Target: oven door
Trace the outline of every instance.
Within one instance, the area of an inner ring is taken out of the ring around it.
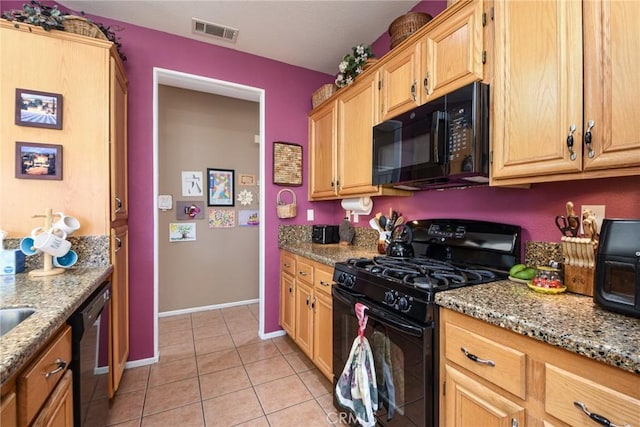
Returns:
[[[337,285],[332,287],[333,301],[333,353],[334,387],[346,364],[354,340],[358,335],[359,326],[353,306],[358,302],[367,306],[368,321],[365,334],[372,349],[378,394],[378,409],[376,417],[379,424],[385,426],[412,426],[429,427],[434,426],[437,419],[435,364],[433,338],[433,328],[412,322],[395,314],[357,294],[352,293]],[[355,417],[349,415],[349,410],[340,406],[334,394],[334,406],[341,412],[340,419],[352,425],[355,425]]]

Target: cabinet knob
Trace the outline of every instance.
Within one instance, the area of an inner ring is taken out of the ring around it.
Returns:
[[[123,204],[121,199],[115,196],[116,208],[115,212],[119,212],[122,208]]]
[[[122,247],[122,241],[119,237],[115,237],[116,245],[115,253],[116,252],[118,252]]]
[[[414,81],[410,88],[410,91],[412,99],[414,102],[417,100],[416,93],[416,89],[417,83],[418,82]]]
[[[589,158],[593,158],[595,156],[595,152],[592,147],[592,135],[591,130],[595,125],[595,121],[593,120],[589,120],[587,124],[587,128],[586,130],[584,140],[585,138],[585,144],[588,150],[588,156]]]
[[[573,149],[574,144],[574,140],[573,133],[575,132],[576,128],[575,124],[572,124],[569,129],[569,134],[568,134],[566,143],[570,154],[570,158],[573,162],[574,161],[576,160],[577,156]]]
[[[423,85],[426,93],[429,95],[433,92],[429,89],[429,83],[430,73],[428,70],[425,75],[425,77],[423,81]]]

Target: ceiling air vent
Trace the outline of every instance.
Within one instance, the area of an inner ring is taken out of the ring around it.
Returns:
[[[226,41],[230,42],[235,43],[239,32],[239,30],[234,28],[220,25],[193,18],[192,21],[192,30],[194,33],[201,34],[220,39]]]

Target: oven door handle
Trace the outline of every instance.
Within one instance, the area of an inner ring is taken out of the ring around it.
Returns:
[[[358,302],[360,302],[367,306],[367,315],[371,318],[386,326],[396,330],[419,338],[423,336],[423,328],[409,324],[399,317],[391,313],[384,312],[375,306],[371,306],[358,298],[359,294],[351,294],[344,291],[337,286],[333,286],[332,289],[333,297],[343,304],[353,307]]]

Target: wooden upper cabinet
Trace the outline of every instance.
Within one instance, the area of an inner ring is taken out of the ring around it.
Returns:
[[[379,69],[380,107],[380,121],[384,121],[420,105],[421,101],[420,97],[423,92],[421,88],[422,81],[420,69],[420,43],[401,49],[397,53],[392,52],[393,56],[388,60],[387,59]]]
[[[494,79],[491,90],[493,106],[492,133],[493,163],[491,173],[491,185],[506,185],[538,182],[610,177],[640,174],[640,123],[637,119],[637,100],[640,95],[640,78],[637,73],[640,57],[636,44],[640,37],[640,28],[636,25],[640,16],[640,3],[635,2],[599,0],[582,2],[548,1],[519,2],[498,0],[495,5]]]
[[[110,164],[111,187],[111,221],[115,221],[128,218],[128,195],[127,184],[128,180],[127,163],[127,79],[120,61],[112,57],[110,63],[111,86],[110,91]]]
[[[473,1],[434,28],[427,33],[426,37],[421,44],[423,51],[421,55],[422,61],[422,79],[421,86],[423,102],[440,97],[458,88],[483,78],[483,62],[482,58],[483,46],[482,19],[482,1]]]
[[[372,129],[377,120],[376,108],[378,92],[375,75],[369,75],[361,81],[357,81],[350,90],[338,99],[338,137],[337,168],[338,194],[345,196],[356,195],[376,192],[378,187],[372,185],[372,148],[373,142]]]
[[[640,126],[638,102],[640,98],[640,55],[638,51],[638,42],[640,38],[640,4],[632,1],[585,1],[583,5],[584,23],[584,127],[591,121],[595,123],[591,131],[592,139],[593,157],[588,156],[589,150],[585,147],[584,166],[585,170],[617,169],[626,165],[640,167]]]
[[[336,169],[335,157],[337,138],[337,102],[334,100],[313,111],[309,118],[309,198],[330,198],[337,196],[337,189],[335,181]]]
[[[499,0],[494,3],[495,9],[494,81],[490,91],[493,104],[492,134],[493,154],[492,179],[533,176],[548,173],[566,173],[581,171],[582,97],[582,41],[581,2],[530,1],[526,2]],[[572,125],[576,128],[572,135],[576,160],[572,160],[566,143]]]

